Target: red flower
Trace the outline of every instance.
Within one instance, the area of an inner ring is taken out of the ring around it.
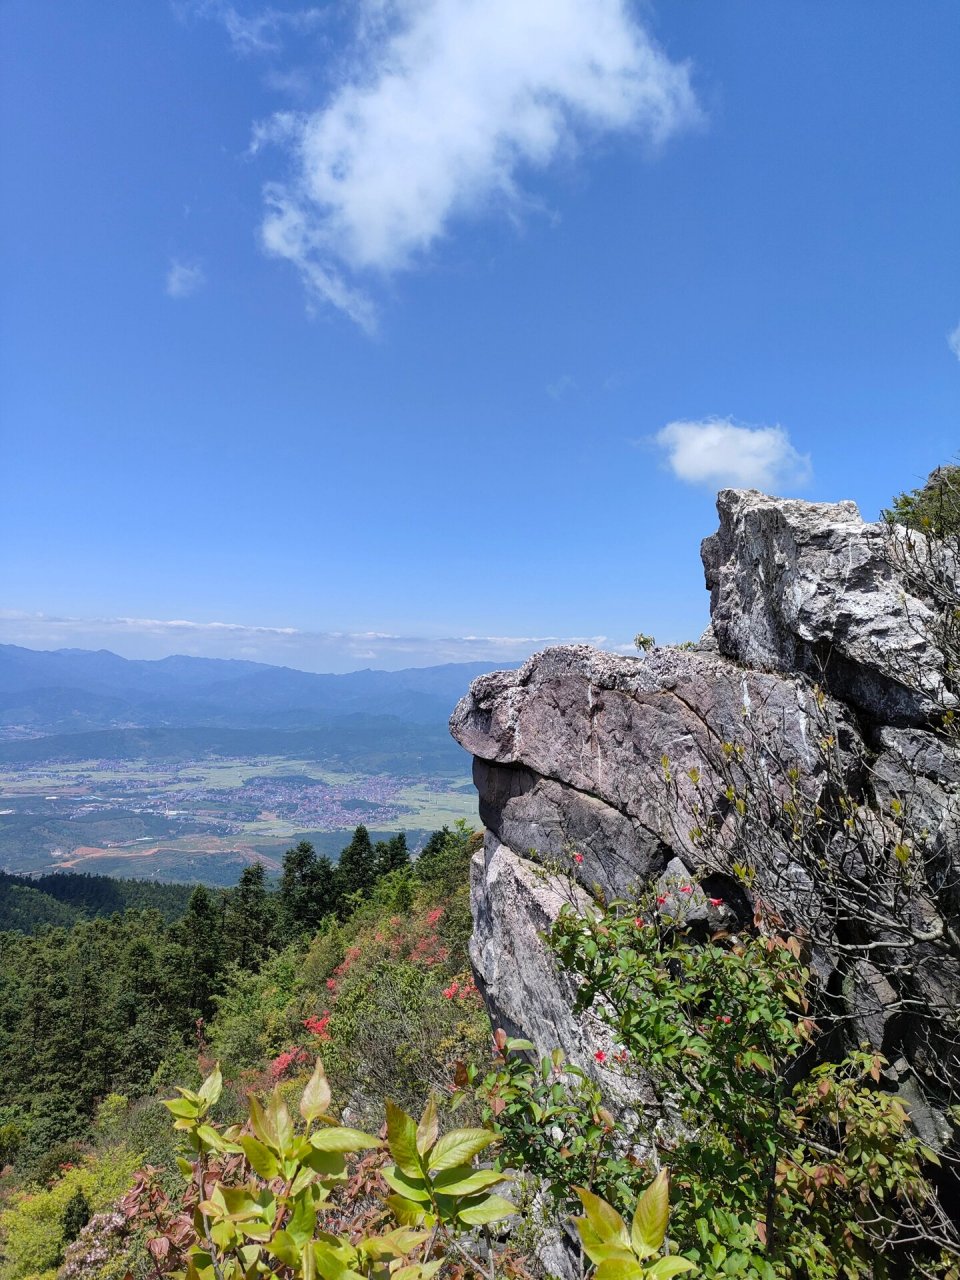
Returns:
[[[685,885],[680,887],[680,892],[685,894],[689,894],[693,892],[693,887],[689,885]]]
[[[716,1021],[723,1024],[728,1024],[732,1022],[731,1016],[727,1015],[718,1015]]]
[[[457,981],[453,981],[448,988],[443,989],[442,993],[445,998],[449,1000],[458,994],[459,987]]]
[[[605,1062],[607,1054],[602,1050],[598,1050],[594,1055],[596,1061],[601,1064]]]
[[[709,904],[714,907],[719,907],[723,905],[724,899],[712,897],[708,899]]]
[[[668,900],[667,895],[659,895],[656,900],[658,906],[662,906],[666,904]]]
[[[579,853],[574,853],[573,858],[574,862],[579,865],[583,863],[583,855]]]
[[[634,918],[634,924],[636,928],[640,928],[644,927],[645,923],[644,919],[639,916]]]
[[[327,979],[326,984],[327,989],[332,992],[335,992],[337,985],[335,979],[331,977]]]

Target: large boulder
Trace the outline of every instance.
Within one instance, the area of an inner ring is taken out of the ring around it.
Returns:
[[[660,892],[690,876],[744,924],[760,900],[808,938],[813,969],[831,1000],[846,1001],[849,1042],[866,1041],[898,1063],[897,1087],[914,1071],[916,1086],[938,1089],[951,1068],[960,988],[960,751],[932,728],[931,712],[946,701],[942,656],[930,641],[931,606],[892,552],[907,531],[863,522],[852,502],[833,505],[774,500],[757,493],[726,490],[719,497],[720,530],[703,545],[712,624],[700,645],[629,658],[574,645],[537,653],[518,671],[481,676],[453,713],[450,731],[471,754],[487,841],[473,868],[473,963],[493,1019],[547,1051],[557,1043],[584,1066],[603,1043],[595,1017],[572,1015],[573,991],[542,940],[561,905],[574,892],[609,898]],[[852,830],[844,820],[814,858],[801,856],[781,820],[794,785],[809,816],[845,797]],[[901,841],[918,850],[901,885],[886,853]],[[750,788],[752,820],[744,825],[730,799],[732,786]],[[749,891],[741,882],[737,867],[747,860],[756,874]],[[703,928],[717,925],[704,907]]]

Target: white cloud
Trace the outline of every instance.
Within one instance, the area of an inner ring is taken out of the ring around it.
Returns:
[[[251,13],[244,13],[228,0],[197,0],[192,5],[188,3],[187,10],[199,17],[210,18],[220,22],[226,30],[235,51],[243,55],[273,53],[282,48],[282,36],[285,30],[297,33],[312,29],[327,19],[327,14],[322,8],[283,10],[267,7]]]
[[[266,140],[279,141],[292,153],[294,178],[267,186],[262,238],[266,250],[295,264],[312,296],[346,312],[361,325],[372,326],[374,310],[366,294],[368,281],[414,265],[447,232],[456,216],[480,214],[493,206],[515,210],[522,202],[521,183],[532,169],[543,168],[584,139],[611,131],[628,131],[656,145],[699,117],[688,66],[670,61],[633,17],[627,0],[357,0],[357,55],[351,70],[321,111],[276,117],[255,133],[254,148]]]
[[[772,491],[801,487],[810,480],[812,473],[810,454],[801,454],[793,447],[785,430],[779,426],[750,427],[737,425],[729,419],[709,419],[700,421],[674,421],[655,434],[654,442],[665,451],[667,464],[678,479],[691,483],[722,487],[726,485]]]
[[[959,361],[960,359],[960,322],[947,336],[947,342],[950,349]]]
[[[173,258],[168,269],[165,284],[165,290],[168,296],[175,299],[181,299],[190,296],[198,291],[206,282],[205,274],[201,266],[196,263],[189,263]]]
[[[0,642],[38,649],[73,647],[93,649],[107,648],[126,657],[151,659],[177,654],[252,660],[316,671],[347,671],[370,665],[385,669],[463,661],[513,662],[522,660],[537,650],[560,644],[585,643],[606,648],[607,637],[505,636],[418,636],[369,631],[324,631],[217,621],[170,620],[141,618],[78,618],[0,609]],[[616,651],[628,651],[633,647],[618,645]]]

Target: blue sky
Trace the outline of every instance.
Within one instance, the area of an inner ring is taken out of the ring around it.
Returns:
[[[182,652],[251,657],[324,671],[523,655],[554,640],[588,637],[615,648],[642,630],[668,642],[697,636],[707,618],[698,542],[715,527],[715,489],[736,482],[819,500],[856,499],[867,518],[960,446],[960,9],[955,0],[846,0],[841,4],[767,0],[380,0],[263,6],[214,0],[97,0],[96,5],[2,2],[2,511],[0,515],[0,640],[39,647],[104,646],[133,657]]]

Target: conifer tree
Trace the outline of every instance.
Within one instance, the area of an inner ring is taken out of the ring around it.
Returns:
[[[341,852],[337,870],[337,876],[341,899],[346,899],[352,894],[367,894],[375,881],[378,869],[377,858],[366,827],[361,824],[355,830],[350,844]]]
[[[324,918],[336,910],[338,886],[332,864],[326,856],[318,855],[310,842],[302,841],[285,853],[278,899],[279,926],[282,939],[286,941],[315,932]]]
[[[265,869],[262,863],[257,862],[243,869],[236,887],[228,900],[225,916],[225,945],[230,959],[244,969],[258,970],[270,944],[272,928],[272,909],[266,885]]]

